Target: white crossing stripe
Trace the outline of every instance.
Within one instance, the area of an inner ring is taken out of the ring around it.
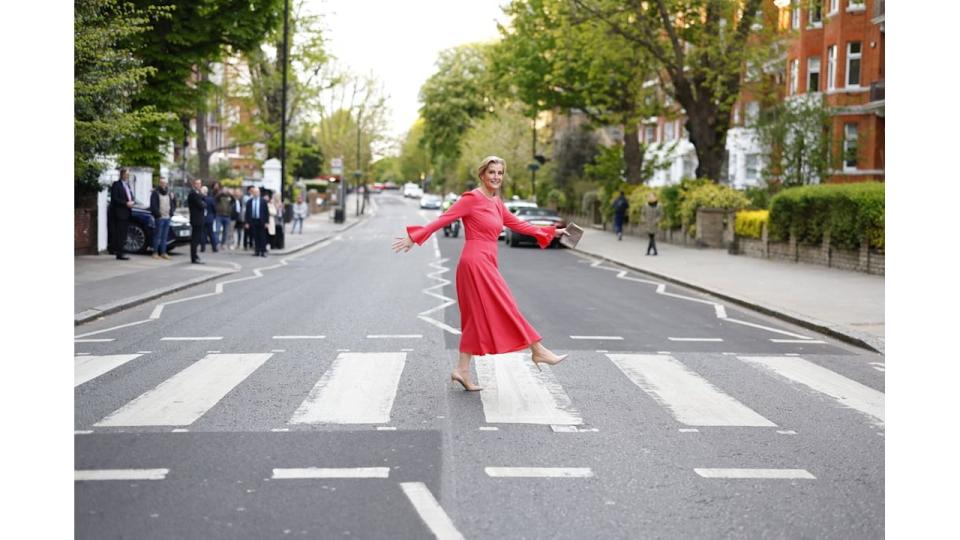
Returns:
[[[519,353],[479,356],[476,363],[479,385],[483,388],[481,395],[486,424],[507,423],[558,425],[581,425],[583,421],[578,411],[571,406],[570,400],[547,366],[541,371],[536,370],[528,354]]]
[[[389,424],[391,411],[405,362],[406,353],[400,352],[362,353],[340,353],[290,419],[289,424],[316,424],[320,423],[343,424]]]
[[[787,379],[797,382],[834,399],[845,406],[854,409],[875,419],[880,426],[885,420],[884,403],[884,393],[866,386],[818,365],[798,357],[775,356],[762,357],[746,356],[737,357],[746,362],[761,366],[774,373]]]
[[[298,339],[313,340],[318,340],[327,338],[323,335],[278,335],[276,336],[272,336],[273,339],[278,340],[293,340]]]
[[[320,479],[343,478],[355,479],[360,478],[389,478],[390,467],[333,468],[321,468],[309,467],[307,468],[274,468],[271,479]]]
[[[252,354],[209,354],[199,361],[189,366],[153,389],[148,391],[97,423],[95,426],[180,426],[190,425],[215,405],[232,389],[244,380],[271,357],[270,353]]]
[[[122,355],[113,355],[97,356],[91,355],[75,356],[75,387],[104,374],[142,355],[140,354],[124,354]]]
[[[452,521],[423,482],[401,482],[400,486],[421,518],[437,539],[442,540],[463,540],[463,536],[456,528]]]
[[[702,477],[707,478],[752,479],[816,479],[812,474],[803,469],[748,469],[726,468],[695,468],[694,471]]]
[[[625,339],[621,336],[595,336],[575,335],[571,335],[570,338],[576,340],[622,340]]]
[[[91,470],[79,470],[75,471],[75,481],[96,481],[119,480],[161,480],[165,478],[170,469],[162,468],[155,469],[113,469]]]
[[[678,422],[691,426],[727,426],[772,427],[777,425],[718,389],[697,373],[689,369],[673,357],[668,355],[634,354],[606,354],[628,378],[671,412]]]
[[[594,476],[591,468],[587,467],[583,468],[571,467],[485,467],[485,471],[488,476],[493,477],[532,478],[588,478]]]

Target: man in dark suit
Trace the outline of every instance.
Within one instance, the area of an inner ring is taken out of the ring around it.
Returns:
[[[200,260],[197,253],[197,249],[201,241],[201,236],[204,230],[204,215],[205,205],[204,198],[201,192],[201,187],[202,183],[200,179],[194,179],[191,191],[188,196],[188,204],[191,228],[191,262],[197,264],[204,264]]]
[[[253,236],[255,247],[255,252],[254,256],[266,257],[266,229],[269,219],[269,210],[260,195],[259,188],[253,187],[251,191],[251,197],[247,204],[245,218],[245,228],[249,229]]]
[[[120,168],[120,179],[114,182],[111,187],[111,195],[110,210],[113,214],[113,233],[112,244],[113,250],[118,260],[126,260],[130,258],[124,255],[124,249],[128,233],[129,224],[134,204],[134,199],[128,179],[129,174],[127,168]]]

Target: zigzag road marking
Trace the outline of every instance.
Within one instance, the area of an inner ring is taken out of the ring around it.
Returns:
[[[629,271],[602,266],[603,261],[598,259],[591,263],[590,267],[615,272],[617,273],[616,277],[619,279],[648,284],[656,286],[656,293],[662,295],[684,300],[705,304],[709,305],[713,307],[717,318],[726,321],[797,338],[803,340],[813,340],[810,337],[758,324],[731,318],[727,316],[724,305],[711,301],[673,293],[666,292],[666,284],[650,280],[632,277],[628,275]]]
[[[193,296],[157,304],[147,319],[124,324],[75,336],[76,339],[105,333],[153,321],[160,318],[166,306],[222,294],[225,285],[256,279],[264,277],[263,272],[285,266],[290,262],[329,245],[333,242],[341,240],[343,235],[338,235],[300,252],[284,258],[277,264],[252,270],[254,275],[241,278],[217,282],[213,292]],[[229,262],[229,264],[239,269],[241,268],[237,263]]]
[[[442,294],[433,291],[433,289],[439,289],[452,282],[439,276],[450,271],[450,268],[442,265],[450,259],[439,257],[439,251],[437,239],[433,238],[435,253],[439,260],[430,262],[429,265],[438,271],[429,273],[428,272],[427,277],[438,281],[438,283],[422,290],[423,293],[441,300],[443,303],[419,313],[418,318],[454,335],[461,335],[461,331],[427,315],[437,311],[441,311],[446,308],[457,303],[455,299],[447,297]]]

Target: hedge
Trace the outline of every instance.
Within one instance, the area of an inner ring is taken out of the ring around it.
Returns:
[[[824,234],[829,231],[831,245],[843,249],[859,249],[862,239],[867,238],[869,247],[882,249],[884,245],[885,209],[884,184],[877,182],[861,182],[849,184],[830,184],[803,186],[786,189],[773,197],[771,201],[769,224],[769,239],[787,242],[792,231],[799,242],[809,244],[820,244]]]
[[[680,204],[681,223],[685,226],[691,237],[695,235],[696,216],[698,208],[721,208],[729,210],[737,210],[747,207],[750,201],[743,193],[728,186],[710,183],[695,188],[684,194]]]
[[[736,213],[735,218],[735,232],[738,236],[758,239],[762,237],[763,226],[769,221],[769,210],[744,210]]]

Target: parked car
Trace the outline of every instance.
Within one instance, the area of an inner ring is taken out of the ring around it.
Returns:
[[[432,194],[426,194],[421,197],[420,202],[420,209],[441,209],[442,200],[440,196]]]
[[[392,181],[388,181],[384,183],[384,189],[387,190],[396,190],[398,189],[398,185]]]
[[[411,182],[412,183],[406,183],[403,188],[403,193],[404,197],[417,199],[423,196],[423,192],[420,186],[416,184]]]
[[[556,211],[547,208],[529,207],[522,207],[517,209],[516,216],[520,219],[536,226],[548,226],[552,225],[561,228],[566,227],[566,221]],[[536,244],[536,240],[532,237],[507,229],[506,234],[506,243],[512,247],[516,247],[522,243],[531,243]],[[561,245],[558,239],[554,237],[549,247],[558,247]]]
[[[371,193],[380,193],[382,192],[384,188],[384,184],[379,182],[376,182],[371,185],[371,190],[370,188]]]
[[[504,206],[512,213],[517,214],[517,210],[520,208],[537,208],[538,206],[535,202],[520,200],[518,197],[510,200],[504,201]],[[506,227],[503,227],[497,240],[506,238]]]
[[[148,208],[140,206],[133,206],[131,214],[126,242],[124,250],[130,253],[146,253],[152,249],[156,223]],[[171,219],[171,224],[167,242],[167,252],[172,251],[177,245],[190,242],[191,232],[191,227],[187,218],[176,213]],[[113,223],[112,212],[107,211],[108,238],[112,237]],[[108,252],[112,252],[108,241]]]

